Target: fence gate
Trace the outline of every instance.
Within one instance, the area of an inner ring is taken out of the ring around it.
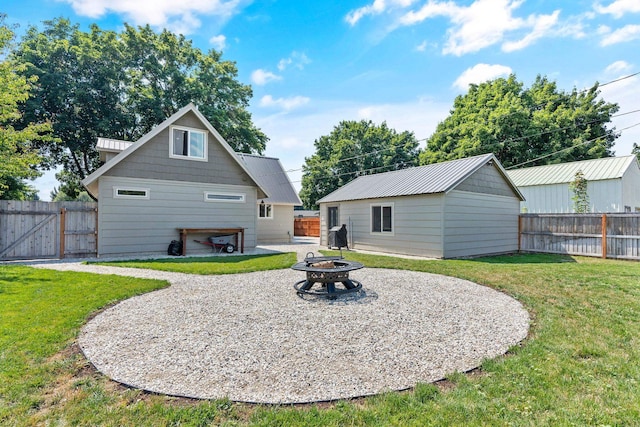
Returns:
[[[34,259],[97,256],[97,234],[98,230],[97,219],[97,203],[91,202],[52,202],[30,201],[0,201],[0,261],[5,260]]]

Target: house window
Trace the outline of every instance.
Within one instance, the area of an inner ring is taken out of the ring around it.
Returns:
[[[212,192],[211,192],[205,192],[204,200],[210,202],[226,202],[245,203],[245,194],[237,193]]]
[[[332,207],[328,207],[328,228],[330,229],[335,226],[339,225],[339,220],[338,209],[337,205]]]
[[[205,132],[193,129],[178,127],[171,127],[171,148],[170,157],[177,158],[184,158],[196,160],[206,160],[207,152],[207,137]]]
[[[150,193],[149,189],[133,188],[127,188],[113,187],[113,197],[116,198],[142,199],[149,199],[149,193]]]
[[[268,204],[262,203],[260,204],[259,205],[259,218],[273,218],[273,209],[271,204]]]
[[[379,205],[371,205],[371,233],[393,233],[393,204],[381,204]]]

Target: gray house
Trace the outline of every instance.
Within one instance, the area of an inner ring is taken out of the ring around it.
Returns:
[[[268,192],[269,196],[258,200],[257,240],[258,244],[271,243],[288,243],[294,235],[294,206],[302,204],[298,196],[280,162],[278,158],[265,157],[239,153],[238,155],[256,179],[258,184]]]
[[[98,256],[111,255],[153,253],[166,253],[169,242],[179,237],[179,228],[244,228],[244,247],[255,247],[258,241],[258,223],[261,201],[270,201],[274,205],[282,200],[291,201],[274,193],[277,199],[271,200],[272,194],[265,186],[270,180],[257,174],[273,166],[273,159],[248,161],[233,150],[192,103],[177,112],[134,143],[102,138],[98,140],[97,148],[105,164],[83,180],[83,184],[92,195],[98,199]],[[189,253],[208,252],[212,248],[192,242],[191,238],[207,240],[205,235],[189,235]],[[289,213],[290,227],[278,234],[285,237],[294,224]],[[257,167],[266,163],[270,167]],[[288,180],[281,185],[291,185]],[[272,208],[273,216],[278,210]]]
[[[359,177],[318,201],[321,215],[321,245],[327,245],[328,231],[332,226],[347,224],[349,246],[355,249],[440,258],[453,258],[512,252],[518,250],[518,226],[519,204],[524,198],[493,154],[472,157],[407,169]]]

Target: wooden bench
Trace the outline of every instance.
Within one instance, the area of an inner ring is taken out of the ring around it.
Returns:
[[[222,235],[236,234],[236,242],[239,244],[241,253],[244,253],[244,228],[177,228],[180,234],[180,239],[182,242],[182,251],[181,255],[185,257],[187,250],[186,251],[187,243],[187,235],[190,233],[208,233]]]

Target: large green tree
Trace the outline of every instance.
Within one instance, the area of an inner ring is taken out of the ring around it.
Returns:
[[[520,165],[532,166],[611,156],[614,142],[617,137],[615,130],[609,126],[611,117],[618,109],[618,105],[605,102],[600,97],[597,83],[589,90],[579,91],[574,88],[570,93],[560,90],[555,83],[540,75],[528,89],[512,75],[507,78],[500,78],[477,85],[471,85],[467,94],[456,97],[450,115],[438,125],[436,131],[428,140],[426,148],[420,155],[420,164],[427,164],[493,152],[506,167]]]
[[[37,177],[41,174],[33,167],[41,160],[33,142],[47,139],[50,128],[47,124],[29,124],[18,129],[14,126],[16,121],[20,119],[19,104],[25,101],[29,95],[29,88],[32,81],[20,75],[21,66],[7,57],[8,52],[14,39],[14,34],[11,28],[5,24],[5,16],[0,14],[0,79],[0,199],[11,200],[34,199],[37,191],[24,180]]]
[[[221,60],[221,53],[213,50],[204,53],[183,36],[164,31],[157,33],[148,26],[142,27],[125,26],[121,33],[106,31],[93,24],[87,32],[63,18],[44,22],[44,30],[30,27],[12,57],[24,65],[23,75],[28,78],[37,75],[38,81],[33,90],[33,97],[23,106],[24,122],[50,120],[59,143],[39,146],[49,161],[42,166],[63,165],[64,169],[57,177],[62,183],[61,190],[73,198],[82,189],[78,182],[100,166],[95,146],[97,136],[134,141],[189,102],[196,104],[201,112],[237,151],[252,153],[263,153],[268,138],[252,123],[247,107],[252,95],[251,87],[237,82],[237,68],[233,62]]]
[[[359,176],[414,166],[417,162],[418,150],[418,143],[413,133],[407,131],[400,133],[388,127],[386,122],[376,126],[372,121],[341,121],[329,135],[321,137],[314,142],[316,151],[312,156],[305,158],[300,196],[307,210],[316,208],[316,201]]]

